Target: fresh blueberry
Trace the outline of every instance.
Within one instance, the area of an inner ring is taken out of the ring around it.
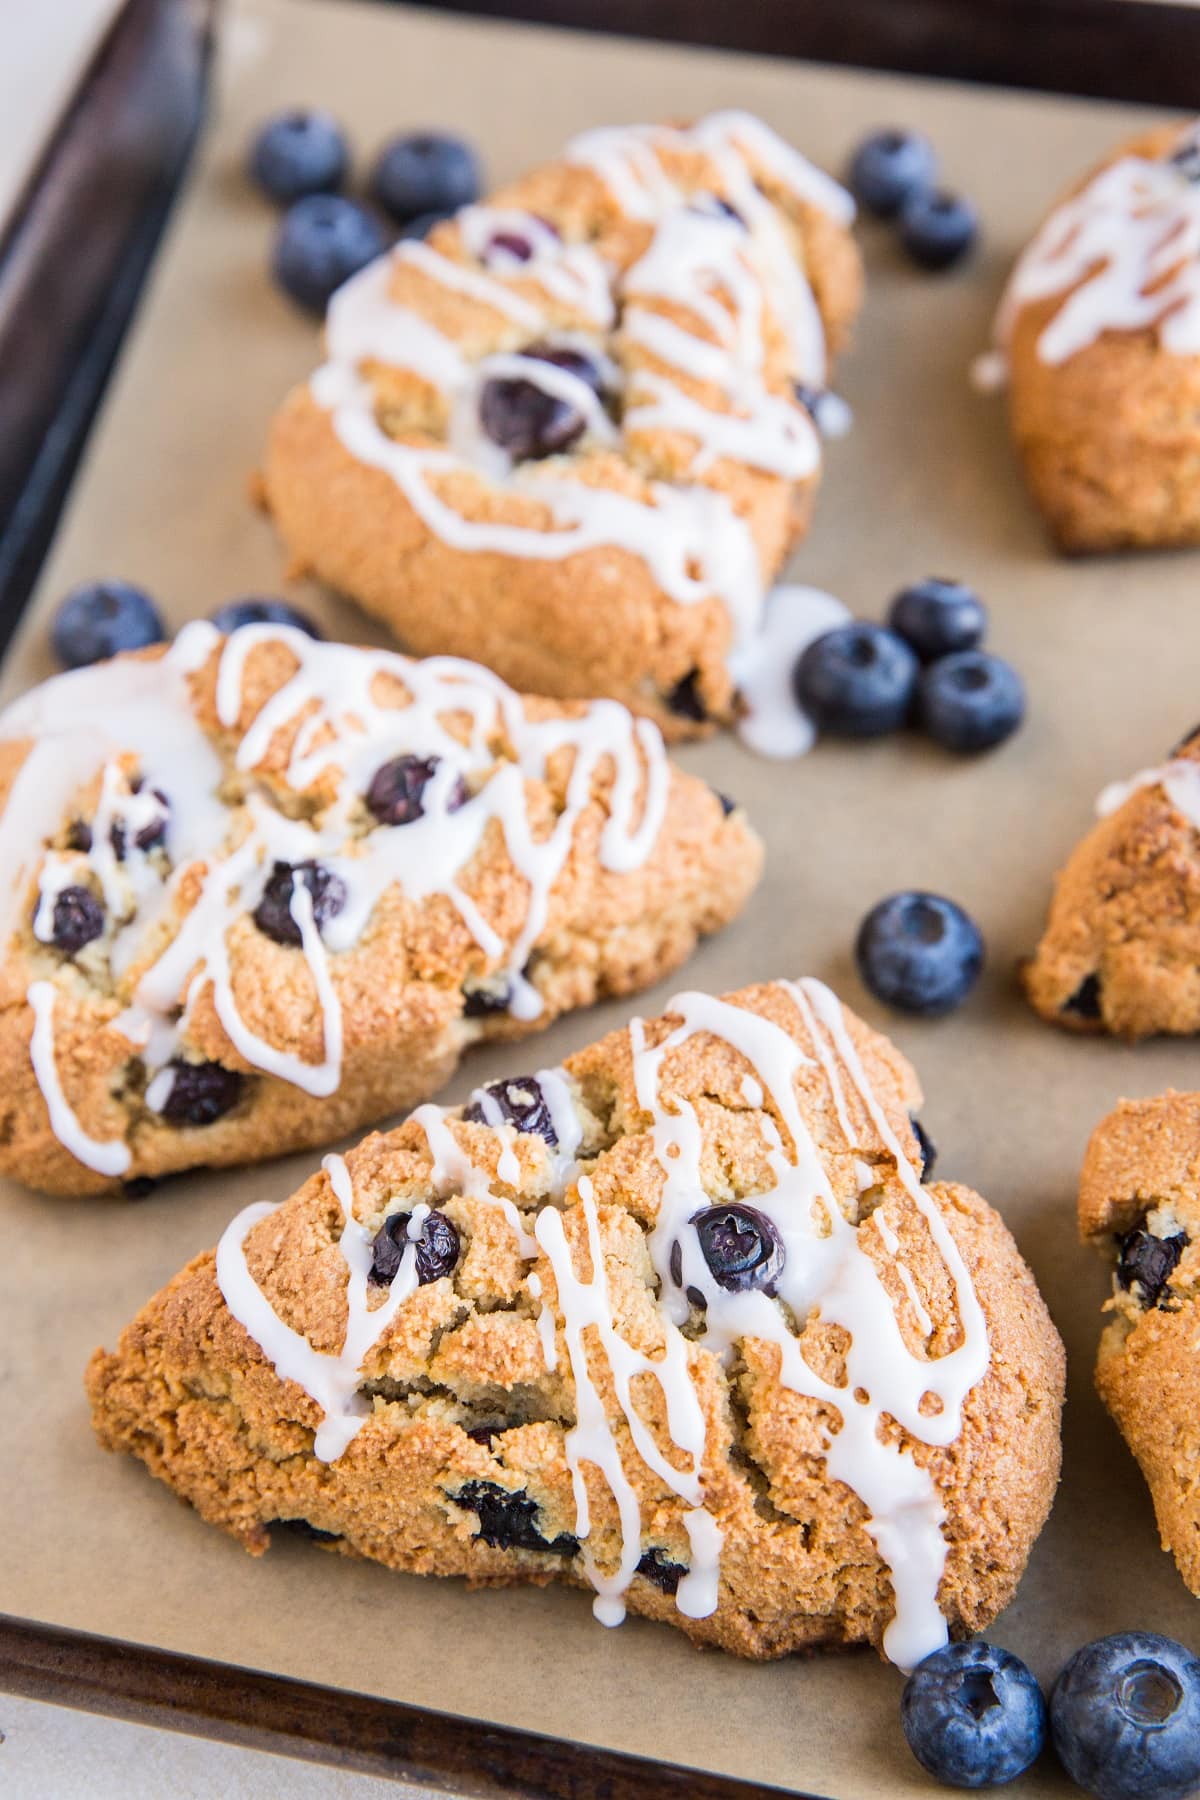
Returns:
[[[1050,1721],[1056,1753],[1072,1780],[1099,1800],[1181,1800],[1200,1786],[1200,1661],[1181,1644],[1153,1632],[1124,1632],[1096,1640],[1075,1653],[1059,1677],[1050,1699]]]
[[[932,1175],[937,1159],[937,1146],[918,1117],[910,1114],[910,1123],[918,1144],[921,1159],[920,1176],[922,1181],[928,1180]]]
[[[386,762],[373,775],[365,796],[367,807],[381,823],[392,826],[408,825],[424,816],[423,795],[441,760],[436,756],[425,758],[405,753]],[[455,811],[465,804],[469,796],[463,779],[459,776],[451,788],[445,810]]]
[[[477,200],[481,187],[481,171],[476,152],[461,139],[431,131],[400,135],[389,142],[378,157],[370,179],[371,196],[397,223],[404,223],[426,213],[450,213]]]
[[[758,1290],[772,1294],[785,1262],[784,1246],[774,1223],[760,1210],[744,1204],[736,1203],[705,1208],[691,1217],[704,1258],[714,1279],[720,1287],[731,1292]]]
[[[1006,740],[1019,726],[1025,714],[1024,684],[1010,664],[981,650],[964,650],[941,658],[924,669],[918,686],[918,715],[922,727],[938,743],[954,752],[971,753],[991,748]]]
[[[987,626],[987,614],[982,602],[972,589],[958,581],[936,577],[931,577],[903,589],[892,600],[888,613],[888,625],[909,643],[924,664],[952,653],[977,648],[982,642]]]
[[[59,661],[67,668],[84,667],[115,655],[162,642],[166,636],[163,620],[152,600],[143,590],[122,581],[85,583],[73,589],[60,604],[52,626],[52,644]]]
[[[1120,1238],[1117,1279],[1121,1287],[1127,1290],[1137,1287],[1140,1302],[1147,1310],[1157,1306],[1188,1243],[1187,1233],[1182,1232],[1163,1238],[1138,1228]]]
[[[291,627],[314,639],[320,640],[324,635],[312,619],[300,609],[283,600],[261,597],[246,597],[227,602],[210,615],[212,624],[224,634],[230,634],[244,626],[262,624]]]
[[[61,889],[55,899],[52,912],[52,939],[54,946],[72,958],[89,943],[101,936],[105,928],[105,910],[101,901],[88,887],[72,884]]]
[[[857,622],[827,631],[808,645],[798,660],[793,675],[793,687],[798,702],[821,730],[848,737],[874,737],[899,728],[909,716],[919,671],[918,659],[908,644],[893,632],[871,623]]]
[[[582,436],[586,428],[585,415],[569,401],[523,377],[493,377],[484,382],[479,397],[479,415],[481,426],[488,437],[517,461],[537,459],[561,453]]]
[[[345,885],[339,877],[321,863],[310,861],[293,865],[277,859],[253,914],[255,924],[266,935],[281,945],[298,946],[302,943],[302,932],[291,910],[295,881],[298,876],[311,895],[313,920],[319,931],[343,910],[347,897]]]
[[[919,191],[911,195],[902,207],[899,224],[900,241],[910,258],[921,267],[931,271],[946,269],[963,258],[974,244],[978,233],[978,215],[973,205],[962,196],[943,190],[930,192]]]
[[[867,210],[881,218],[893,217],[909,197],[930,187],[937,174],[937,158],[931,143],[919,133],[897,128],[878,131],[864,140],[853,155],[849,171],[849,184],[856,197]]]
[[[524,1491],[512,1492],[488,1481],[473,1480],[464,1484],[451,1498],[462,1507],[477,1514],[480,1526],[475,1536],[493,1547],[501,1549],[517,1548],[567,1557],[576,1556],[579,1548],[577,1539],[568,1533],[561,1534],[553,1540],[547,1540],[538,1529],[540,1514],[536,1504]]]
[[[472,1101],[464,1110],[463,1119],[477,1123],[493,1123],[489,1115],[498,1109],[501,1122],[511,1123],[519,1133],[538,1135],[552,1148],[557,1145],[558,1139],[551,1113],[541,1086],[533,1076],[521,1076],[491,1083],[481,1090],[481,1099]]]
[[[349,158],[346,136],[332,116],[321,110],[296,108],[275,117],[261,128],[252,142],[249,159],[249,174],[270,199],[287,205],[305,196],[338,190],[345,179]]]
[[[1200,183],[1200,140],[1193,126],[1171,154],[1169,161],[1189,183],[1194,185]]]
[[[195,1063],[176,1058],[169,1066],[173,1072],[172,1084],[159,1115],[172,1125],[201,1127],[210,1125],[225,1115],[237,1104],[242,1092],[243,1076],[213,1061]]]
[[[953,1787],[974,1788],[1009,1783],[1031,1765],[1045,1744],[1048,1711],[1039,1685],[1027,1666],[1008,1651],[978,1641],[951,1644],[925,1658],[907,1679],[901,1699],[901,1718],[905,1737],[917,1761],[935,1779]]]
[[[439,1210],[430,1210],[424,1219],[415,1242],[415,1263],[418,1285],[424,1285],[451,1274],[459,1259],[461,1244],[458,1231],[450,1219]],[[390,1286],[398,1272],[404,1252],[410,1240],[408,1236],[411,1213],[398,1211],[388,1217],[373,1241],[369,1280],[377,1285]]]
[[[322,314],[332,294],[353,274],[380,255],[384,248],[384,235],[375,217],[360,204],[338,195],[316,194],[295,202],[282,217],[272,256],[272,271],[279,286],[299,305],[314,314]]]
[[[943,1014],[960,1005],[978,978],[984,961],[984,944],[977,925],[961,907],[946,898],[926,892],[900,892],[879,902],[864,919],[856,940],[856,959],[862,981],[876,998],[901,1011],[931,1017]]]

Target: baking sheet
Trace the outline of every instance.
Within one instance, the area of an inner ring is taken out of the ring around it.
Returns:
[[[956,761],[917,741],[821,746],[806,761],[774,767],[725,740],[685,749],[682,760],[743,800],[769,841],[768,877],[745,917],[641,1005],[654,1012],[679,984],[719,990],[779,974],[823,976],[915,1058],[944,1175],[970,1181],[1002,1209],[1039,1277],[1071,1355],[1064,1485],[1017,1600],[991,1633],[1049,1679],[1076,1645],[1106,1630],[1151,1625],[1200,1647],[1200,1614],[1161,1551],[1141,1478],[1090,1390],[1104,1271],[1076,1245],[1073,1189],[1088,1130],[1118,1096],[1200,1084],[1198,1045],[1123,1046],[1070,1038],[1039,1023],[1014,993],[1013,965],[1037,934],[1053,871],[1083,827],[1102,784],[1159,759],[1199,714],[1200,558],[1185,555],[1068,564],[1049,553],[1010,463],[999,404],[973,395],[965,379],[1011,256],[1056,188],[1148,115],[1129,108],[1011,94],[349,5],[245,0],[227,16],[215,126],[173,229],[36,601],[0,673],[3,699],[51,672],[45,620],[69,582],[101,574],[144,581],[179,622],[240,592],[282,592],[273,532],[246,504],[246,487],[272,407],[316,357],[315,333],[271,290],[264,271],[272,218],[239,175],[250,126],[277,105],[318,99],[350,121],[361,153],[401,126],[443,124],[480,142],[493,179],[506,179],[588,125],[748,105],[831,168],[869,126],[913,121],[937,140],[949,178],[978,199],[987,238],[969,272],[933,279],[906,269],[884,230],[864,228],[871,293],[842,385],[858,416],[851,438],[831,446],[816,527],[794,570],[876,617],[897,585],[934,570],[977,581],[993,609],[995,649],[1015,659],[1030,687],[1030,721],[1014,741],[988,760]],[[867,1653],[746,1666],[643,1621],[605,1632],[577,1591],[467,1592],[460,1584],[401,1577],[292,1544],[254,1562],[178,1504],[136,1464],[104,1456],[93,1445],[79,1381],[87,1355],[250,1200],[285,1195],[314,1162],[308,1155],[254,1170],[181,1179],[137,1204],[49,1201],[6,1187],[0,1281],[0,1608],[17,1614],[832,1796],[919,1793],[926,1788],[897,1727],[898,1675]],[[858,985],[849,954],[858,919],[881,894],[913,884],[949,892],[976,913],[990,945],[986,980],[960,1015],[933,1025],[888,1020]],[[519,1058],[552,1061],[622,1020],[626,1006],[565,1019]],[[331,633],[381,641],[352,608],[326,597],[315,601]],[[472,1060],[447,1097],[503,1072],[514,1052],[499,1049]],[[1025,1779],[1026,1794],[1062,1791],[1052,1769]]]

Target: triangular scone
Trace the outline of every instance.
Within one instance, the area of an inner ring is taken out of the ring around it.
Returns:
[[[1079,1216],[1083,1238],[1102,1246],[1116,1263],[1109,1319],[1101,1337],[1096,1368],[1096,1388],[1134,1454],[1150,1487],[1163,1547],[1173,1554],[1187,1587],[1200,1596],[1200,1494],[1195,1475],[1200,1462],[1200,1317],[1196,1285],[1200,1256],[1200,1094],[1170,1092],[1148,1099],[1123,1102],[1095,1128],[1080,1176]]]
[[[262,493],[294,565],[348,594],[418,652],[477,658],[521,689],[560,696],[609,695],[654,718],[669,736],[691,735],[734,716],[733,653],[757,634],[765,591],[809,520],[821,461],[817,425],[830,352],[843,346],[861,297],[861,264],[850,233],[851,197],[754,117],[727,111],[686,126],[589,131],[553,162],[391,251],[340,288],[328,308],[325,366],[286,400],[269,434]]]
[[[1158,128],[1124,146],[1074,188],[1050,214],[1014,267],[997,319],[998,352],[1009,366],[1012,432],[1032,494],[1062,549],[1076,551],[1197,543],[1200,532],[1200,126],[1180,122]]]
[[[748,1657],[868,1640],[906,1667],[954,1634],[983,1627],[1010,1598],[1052,1501],[1058,1470],[1063,1350],[1035,1283],[998,1214],[965,1187],[922,1183],[912,1112],[921,1097],[910,1065],[815,980],[757,986],[721,999],[684,992],[662,1018],[617,1031],[556,1069],[493,1084],[457,1111],[424,1106],[402,1127],[335,1158],[279,1208],[252,1206],[143,1310],[112,1353],[96,1352],[87,1375],[96,1429],[106,1447],[130,1450],[204,1515],[259,1553],[281,1521],[403,1571],[463,1575],[476,1582],[561,1579],[595,1588],[597,1617],[615,1625],[627,1606]]]
[[[463,1049],[480,1038],[522,1035],[570,1008],[655,981],[738,911],[759,876],[762,848],[734,804],[668,762],[657,728],[612,702],[560,704],[521,697],[480,667],[319,642],[291,628],[247,626],[228,639],[196,621],[168,648],[62,676],[27,695],[0,718],[0,1071],[0,1170],[52,1193],[90,1193],[196,1165],[221,1166],[323,1143],[425,1099],[449,1077]]]
[[[1099,819],[1075,849],[1057,880],[1044,935],[1022,972],[1025,988],[1033,1007],[1046,1019],[1083,1033],[1106,1031],[1132,1039],[1158,1034],[1190,1035],[1200,1031],[1200,734],[1194,732],[1165,763],[1106,789],[1098,801]]]

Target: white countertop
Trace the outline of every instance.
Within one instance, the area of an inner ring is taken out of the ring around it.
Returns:
[[[71,1800],[82,1795],[94,1800],[229,1800],[392,1800],[447,1800],[427,1789],[396,1780],[340,1771],[325,1766],[93,1715],[0,1693],[0,1791],[7,1800]]]

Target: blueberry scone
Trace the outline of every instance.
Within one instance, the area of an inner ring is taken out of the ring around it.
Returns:
[[[761,846],[733,804],[668,763],[657,728],[611,701],[564,703],[522,698],[480,667],[319,642],[287,626],[247,626],[227,638],[196,621],[171,646],[58,677],[24,697],[0,718],[0,840],[6,953],[0,966],[0,1170],[52,1193],[93,1193],[188,1167],[248,1161],[323,1142],[427,1098],[475,1039],[521,1034],[603,994],[627,993],[661,976],[739,909],[760,873]]]
[[[860,300],[861,266],[848,229],[854,206],[842,189],[750,115],[721,112],[687,128],[615,128],[585,133],[555,161],[389,253],[342,287],[328,309],[325,365],[287,400],[271,431],[261,490],[297,571],[310,571],[384,620],[413,652],[471,655],[523,690],[565,697],[611,695],[679,737],[732,717],[737,659],[761,626],[765,589],[808,521],[821,458],[818,431],[829,352],[843,345]]]
[[[1156,1034],[1190,1035],[1200,1031],[1200,729],[1183,741],[1168,761],[1104,789],[1097,803],[1099,819],[1075,849],[1059,876],[1043,937],[1023,972],[1026,991],[1035,1009],[1046,1019],[1079,1032],[1110,1032],[1133,1040]]]
[[[1032,494],[1060,547],[1075,552],[1200,543],[1200,126],[1178,122],[1148,133],[1118,151],[1053,210],[1015,265],[997,317],[995,374],[1009,377],[1011,432]]]
[[[593,1589],[596,1617],[617,1625],[628,1607],[747,1657],[867,1640],[908,1668],[948,1637],[984,1626],[1011,1596],[1051,1503],[1058,1472],[1063,1349],[1033,1279],[997,1213],[963,1186],[927,1183],[913,1113],[921,1097],[909,1064],[815,980],[760,985],[720,999],[691,991],[551,1070],[499,1080],[450,1111],[426,1104],[398,1129],[334,1156],[290,1199],[250,1206],[138,1315],[113,1354],[97,1351],[87,1377],[101,1443],[133,1452],[205,1517],[260,1554],[280,1526],[298,1526],[330,1548],[416,1573],[461,1575],[476,1583],[561,1580]]]
[[[1196,1302],[1197,1241],[1200,1236],[1200,1094],[1171,1092],[1147,1099],[1123,1102],[1095,1128],[1087,1150],[1080,1183],[1079,1214],[1082,1236],[1103,1248],[1115,1264],[1113,1288],[1096,1364],[1096,1388],[1142,1469],[1151,1493],[1163,1547],[1172,1553],[1187,1587],[1200,1596],[1200,1495],[1195,1478],[1200,1452],[1200,1336]]]

